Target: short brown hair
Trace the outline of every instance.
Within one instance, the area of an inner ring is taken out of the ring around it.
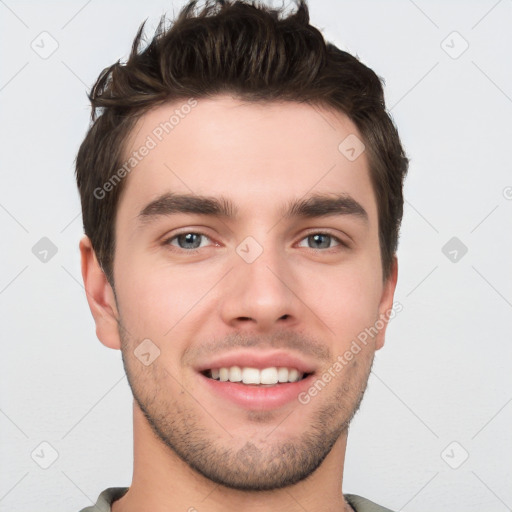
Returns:
[[[92,104],[91,125],[79,149],[76,160],[76,177],[81,199],[84,231],[90,239],[98,260],[110,284],[114,286],[113,271],[116,209],[126,180],[122,180],[100,199],[96,191],[115,176],[122,165],[126,141],[137,119],[149,110],[163,103],[190,98],[203,98],[226,92],[245,101],[282,101],[305,102],[345,113],[358,128],[366,147],[370,175],[377,201],[379,224],[379,239],[384,279],[390,275],[393,257],[398,247],[399,231],[403,213],[403,181],[410,162],[405,155],[394,123],[386,111],[381,81],[377,75],[355,57],[325,41],[319,30],[309,24],[309,13],[306,0],[297,0],[297,10],[285,18],[282,11],[243,1],[207,0],[202,10],[194,15],[197,0],[192,0],[185,5],[170,28],[165,28],[165,14],[161,20],[150,43],[139,53],[139,48],[145,22],[140,26],[125,65],[118,61],[102,71],[88,96]]]

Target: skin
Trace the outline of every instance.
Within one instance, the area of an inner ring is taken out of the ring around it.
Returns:
[[[363,397],[375,352],[383,346],[387,323],[308,405],[295,401],[270,411],[245,410],[208,390],[193,368],[207,347],[215,356],[236,347],[281,348],[299,355],[326,370],[362,331],[391,310],[397,278],[396,255],[390,277],[384,282],[378,237],[377,205],[364,152],[351,162],[337,149],[348,134],[359,134],[354,124],[342,113],[298,103],[249,104],[224,94],[210,99],[199,99],[196,107],[129,174],[119,203],[115,226],[116,248],[114,263],[115,294],[101,270],[87,236],[80,241],[83,278],[98,337],[105,346],[120,350],[134,396],[134,467],[132,485],[125,496],[113,504],[113,512],[158,511],[329,511],[352,510],[343,498],[342,485],[348,426]],[[239,207],[240,217],[235,220],[188,214],[160,217],[142,228],[137,217],[145,205],[166,191],[228,197]],[[316,192],[349,194],[367,210],[368,222],[351,215],[306,219],[283,219],[278,210],[290,201]],[[168,118],[184,102],[162,105],[143,115],[133,130],[126,146],[126,155],[141,147],[157,125]],[[143,339],[149,339],[160,349],[160,355],[146,367],[133,353]],[[250,235],[264,250],[250,265],[234,249]],[[170,238],[178,233],[203,233],[196,245],[202,245],[194,255],[190,253],[191,242]],[[315,244],[310,235],[326,231],[348,244],[347,248],[329,236]]]

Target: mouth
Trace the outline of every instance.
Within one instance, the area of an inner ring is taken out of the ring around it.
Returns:
[[[198,361],[194,369],[199,379],[199,386],[208,401],[222,410],[230,406],[247,410],[273,410],[281,407],[302,404],[299,398],[313,383],[315,376],[320,370],[318,362],[304,358],[301,354],[290,351],[277,350],[265,351],[253,349],[245,349],[227,352],[209,360]]]
[[[252,367],[231,366],[203,370],[197,373],[203,386],[209,403],[215,404],[220,401],[219,407],[224,408],[226,402],[245,410],[275,410],[287,405],[300,404],[299,397],[313,384],[315,372],[300,372],[297,368],[289,367],[268,367],[260,369]]]
[[[298,382],[305,379],[310,376],[314,372],[303,372],[293,367],[269,367],[261,369],[250,367],[230,366],[232,367],[223,367],[204,370],[199,373],[210,379],[222,382],[226,382],[237,383],[248,386],[268,387],[279,386],[284,384]]]

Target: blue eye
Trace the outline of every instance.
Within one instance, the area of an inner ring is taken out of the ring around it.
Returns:
[[[307,236],[302,240],[308,240],[308,244],[308,248],[315,249],[327,249],[331,248],[330,241],[336,241],[337,245],[341,245],[345,246],[345,244],[338,238],[328,233],[319,232],[317,233],[312,233]],[[313,245],[311,245],[309,243],[311,240]]]
[[[212,241],[209,237],[203,233],[190,231],[177,234],[164,241],[163,244],[187,252],[195,252],[208,245],[202,243],[203,240]],[[307,240],[307,246],[299,245],[301,247],[306,247],[310,249],[317,250],[329,249],[338,246],[348,247],[347,244],[337,237],[329,233],[323,232],[314,232],[309,234],[300,241]],[[335,242],[334,246],[331,242]]]
[[[174,236],[165,241],[165,244],[176,246],[177,245],[170,242],[177,240],[178,248],[191,251],[195,250],[201,247],[201,236],[209,240],[207,236],[201,233],[195,232],[186,232]]]

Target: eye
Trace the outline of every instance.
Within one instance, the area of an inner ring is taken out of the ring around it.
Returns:
[[[340,245],[346,247],[348,246],[342,240],[335,236],[331,234],[323,232],[319,232],[315,233],[311,233],[301,240],[308,240],[308,248],[315,249],[328,249],[332,248],[330,244],[331,241],[336,241],[338,246]],[[311,241],[311,246],[309,243]]]
[[[162,245],[175,247],[179,250],[183,250],[187,252],[194,252],[208,245],[207,243],[201,243],[204,241],[213,241],[206,235],[199,232],[188,231],[176,234],[164,241]],[[304,237],[301,241],[307,241],[307,247],[314,250],[317,249],[331,249],[337,246],[349,247],[339,238],[327,232],[313,232]],[[304,247],[304,245],[299,244],[300,247]],[[335,242],[334,246],[331,242]]]
[[[196,232],[183,232],[172,237],[164,241],[164,245],[168,245],[191,252],[205,246],[201,244],[202,239],[210,240],[211,239],[202,233]],[[176,243],[172,242],[176,241]]]

